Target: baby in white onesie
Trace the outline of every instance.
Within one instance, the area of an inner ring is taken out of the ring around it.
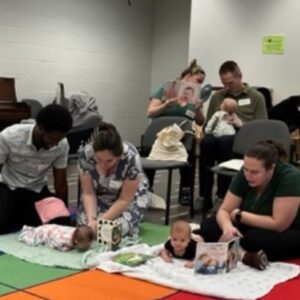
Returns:
[[[234,99],[230,98],[224,98],[220,106],[220,110],[216,111],[210,119],[207,124],[204,130],[206,134],[210,134],[216,137],[220,137],[226,135],[233,135],[237,132],[236,131],[232,123],[234,119],[235,114],[237,110],[237,103]]]

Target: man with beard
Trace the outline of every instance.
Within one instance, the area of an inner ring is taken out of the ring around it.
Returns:
[[[49,169],[53,168],[54,188],[55,196],[61,199],[67,204],[68,192],[66,174],[69,146],[65,137],[72,126],[72,118],[68,110],[61,106],[56,104],[50,104],[41,109],[37,115],[35,124],[17,124],[6,128],[0,134],[0,170],[1,174],[0,183],[0,234],[6,233],[18,230],[25,224],[31,226],[37,226],[42,223],[35,209],[35,202],[53,195],[49,190],[47,184],[47,173]]]

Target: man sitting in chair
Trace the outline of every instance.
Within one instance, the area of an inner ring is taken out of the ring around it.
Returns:
[[[204,127],[206,126],[207,122],[217,110],[219,110],[223,99],[229,97],[235,99],[237,103],[237,110],[234,118],[231,123],[237,130],[246,122],[256,119],[263,119],[267,118],[267,113],[264,98],[258,91],[250,87],[242,82],[242,74],[239,67],[235,61],[226,61],[221,66],[219,70],[220,79],[225,87],[214,94],[211,99],[208,109],[206,120]],[[213,205],[212,198],[213,174],[210,169],[213,167],[216,161],[219,163],[233,157],[232,149],[233,141],[235,135],[227,135],[218,137],[208,134],[202,139],[200,146],[201,151],[199,171],[200,177],[200,199],[203,198],[203,203],[202,212],[204,217]],[[229,186],[231,178],[219,174],[217,188],[217,199],[223,199],[226,192]]]
[[[70,114],[67,109],[59,105],[54,104],[50,104],[39,111],[35,124],[17,124],[4,129],[0,134],[0,170],[1,174],[0,191],[0,234],[11,232],[19,229],[24,225],[38,226],[42,223],[35,209],[35,202],[52,195],[47,186],[47,171],[53,168],[55,196],[67,202],[67,196],[68,192],[66,176],[66,171],[69,147],[65,138],[67,133],[72,127],[72,119]]]

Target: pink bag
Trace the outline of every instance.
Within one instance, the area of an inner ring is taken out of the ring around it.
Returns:
[[[66,217],[70,216],[70,213],[65,204],[61,199],[54,197],[47,197],[35,203],[35,207],[38,214],[43,224],[47,223],[53,219],[60,217]]]

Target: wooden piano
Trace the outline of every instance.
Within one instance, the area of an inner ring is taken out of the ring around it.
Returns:
[[[14,78],[8,78],[0,77],[0,131],[6,127],[19,122],[24,119],[30,118],[31,110],[30,112],[30,107],[27,103],[17,102],[15,87],[15,82]]]

